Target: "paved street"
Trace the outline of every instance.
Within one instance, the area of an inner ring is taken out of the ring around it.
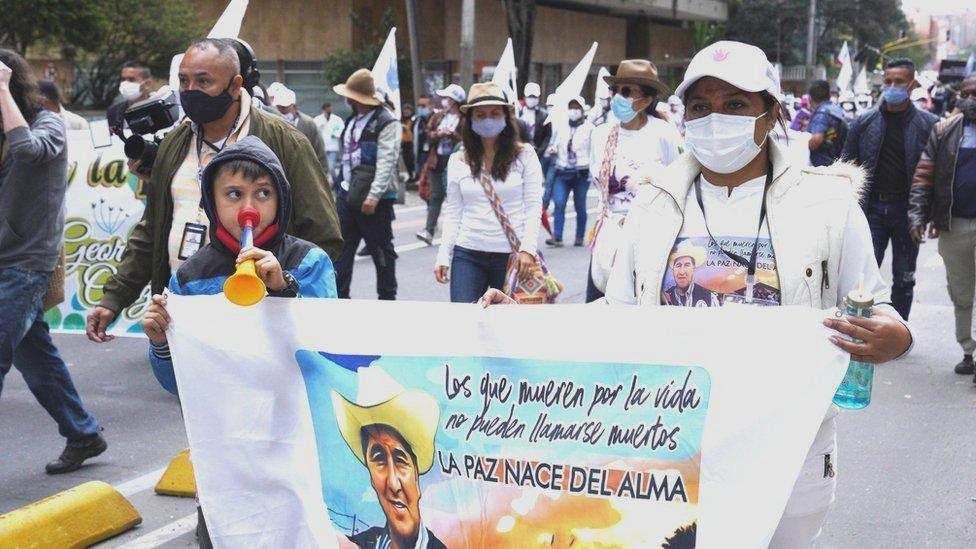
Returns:
[[[823,539],[824,547],[965,547],[976,538],[976,433],[973,426],[976,390],[969,377],[954,376],[950,367],[961,357],[953,338],[952,313],[944,287],[944,271],[933,242],[923,247],[919,260],[917,293],[912,319],[920,337],[910,358],[877,369],[873,404],[867,410],[842,413],[839,438],[839,483],[837,503],[829,516]],[[194,500],[157,496],[151,490],[169,459],[186,446],[178,402],[156,384],[145,357],[146,341],[124,337],[98,347],[80,335],[58,335],[56,339],[87,405],[100,418],[111,448],[76,473],[51,478],[43,473],[44,463],[58,455],[63,443],[54,425],[27,390],[19,374],[8,375],[0,405],[0,435],[4,454],[0,464],[0,514],[89,480],[103,480],[119,487],[142,513],[143,525],[102,545],[110,548],[127,543],[140,547],[193,545]],[[395,240],[400,252],[398,271],[400,299],[447,301],[448,290],[434,281],[432,271],[436,249],[419,244],[413,234],[423,226],[425,209],[413,202],[398,209]],[[553,270],[567,286],[564,302],[582,302],[588,258],[585,250],[571,247],[545,251]],[[374,299],[375,273],[368,259],[356,263],[354,298]],[[429,323],[432,337],[437,337],[438,319],[417,319]],[[571,235],[575,224],[567,222],[567,235]]]

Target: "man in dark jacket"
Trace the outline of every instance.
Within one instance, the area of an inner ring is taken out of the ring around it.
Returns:
[[[119,87],[119,93],[123,100],[112,105],[106,111],[107,120],[110,128],[119,129],[125,128],[124,112],[135,103],[147,99],[151,93],[152,77],[150,69],[143,63],[136,61],[129,61],[123,65]]]
[[[536,83],[530,82],[524,86],[524,106],[519,109],[518,119],[524,123],[527,131],[528,142],[532,144],[541,162],[551,139],[551,126],[544,123],[548,114],[540,104],[541,87]]]
[[[199,175],[212,158],[226,145],[248,135],[254,135],[263,141],[282,162],[288,180],[292,182],[295,208],[292,212],[288,232],[319,246],[333,258],[337,258],[342,245],[334,200],[322,168],[307,138],[282,118],[258,109],[242,86],[244,81],[236,52],[224,39],[204,39],[191,46],[186,53],[179,71],[181,104],[190,120],[168,133],[160,145],[147,189],[147,201],[142,220],[135,226],[128,240],[126,250],[115,274],[106,283],[101,301],[88,317],[86,331],[91,341],[102,342],[113,338],[104,332],[120,311],[138,299],[147,283],[151,285],[152,294],[160,293],[179,266],[199,247],[198,236],[207,232],[206,217],[199,210],[200,196]]]
[[[296,93],[285,87],[274,96],[273,103],[278,113],[299,130],[310,142],[325,173],[329,175],[329,165],[326,155],[324,141],[313,118],[298,110]]]
[[[927,112],[916,109],[909,99],[910,91],[917,88],[914,63],[906,59],[895,59],[885,66],[883,101],[876,107],[861,114],[851,125],[843,151],[843,159],[858,162],[870,176],[869,192],[862,202],[871,230],[876,259],[881,264],[890,240],[892,244],[892,304],[904,319],[908,319],[912,302],[918,246],[909,235],[908,210],[908,196],[912,176],[937,117]]]
[[[397,168],[401,148],[402,128],[400,122],[382,103],[378,97],[371,73],[366,69],[360,69],[349,77],[345,83],[334,86],[334,91],[344,97],[353,110],[353,115],[347,119],[340,141],[341,180],[337,187],[337,206],[344,243],[341,254],[335,264],[338,294],[340,298],[349,298],[354,261],[360,241],[365,240],[367,253],[371,255],[376,269],[378,298],[382,300],[395,300],[397,289],[395,262],[397,258],[393,241],[392,222],[395,217],[393,207],[397,194],[399,178]]]
[[[909,216],[912,236],[916,243],[924,241],[926,229],[930,238],[939,238],[938,249],[946,268],[949,294],[954,306],[956,337],[964,352],[963,360],[954,367],[956,374],[969,375],[974,373],[973,353],[976,349],[976,339],[973,332],[974,292],[976,288],[976,193],[976,74],[964,80],[956,105],[957,113],[935,125],[914,174],[910,196]]]

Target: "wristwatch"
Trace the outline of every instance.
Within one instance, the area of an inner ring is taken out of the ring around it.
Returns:
[[[272,297],[280,297],[293,298],[298,297],[300,288],[299,283],[289,271],[283,270],[282,275],[287,285],[282,290],[276,291],[270,291],[269,289],[268,295]]]

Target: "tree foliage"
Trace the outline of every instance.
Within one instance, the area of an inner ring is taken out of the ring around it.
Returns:
[[[99,107],[107,106],[116,97],[121,68],[126,61],[137,60],[149,66],[155,76],[167,79],[172,56],[184,51],[194,40],[205,36],[204,25],[199,20],[192,3],[186,0],[168,0],[164,2],[146,2],[139,0],[101,0],[100,5],[105,22],[95,44],[80,48],[83,52],[79,65],[82,81],[75,98]]]
[[[395,25],[395,17],[392,9],[386,8],[377,22],[369,21],[354,10],[350,10],[349,16],[353,23],[360,31],[364,38],[362,47],[351,50],[341,49],[334,50],[324,59],[323,77],[324,83],[330,87],[345,82],[352,73],[361,68],[371,69],[375,63],[391,28]],[[403,56],[397,52],[397,70],[401,91],[401,97],[406,99],[412,91],[411,65],[409,57]]]
[[[100,33],[104,31],[106,22],[100,0],[74,0],[66,2],[62,0],[0,0],[0,44],[24,54],[28,48],[39,46],[60,46],[64,44],[77,47],[91,46],[98,42]]]
[[[852,48],[857,44],[862,48],[867,47],[880,49],[883,45],[897,38],[907,31],[908,25],[901,8],[900,0],[817,0],[816,47],[818,61],[829,64],[846,39]],[[753,44],[763,49],[772,61],[778,61],[786,65],[804,64],[807,39],[809,0],[734,0],[730,5],[730,16],[726,32],[726,38]]]

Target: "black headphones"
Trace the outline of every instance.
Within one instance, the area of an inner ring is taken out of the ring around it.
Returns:
[[[248,43],[241,39],[237,38],[226,38],[225,41],[235,50],[238,55],[239,61],[239,72],[243,79],[243,87],[250,92],[255,87],[260,86],[260,73],[257,68],[257,60],[253,49]]]

